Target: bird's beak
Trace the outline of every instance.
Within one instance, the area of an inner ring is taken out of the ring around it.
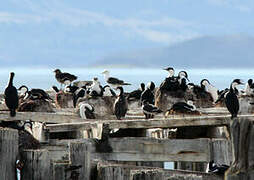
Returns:
[[[186,79],[190,82],[190,81],[187,77]]]
[[[162,69],[168,71],[167,68],[164,68]]]

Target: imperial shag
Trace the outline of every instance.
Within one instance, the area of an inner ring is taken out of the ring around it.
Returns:
[[[126,111],[127,113],[128,107],[127,100],[125,98],[124,93],[123,95],[124,92],[122,87],[117,87],[118,90],[120,90],[120,93],[116,100],[115,100],[113,108],[114,109],[114,113],[119,120],[123,117],[125,117]]]
[[[10,112],[10,116],[13,117],[16,115],[16,109],[18,108],[19,102],[18,93],[16,87],[14,86],[13,85],[14,72],[11,72],[10,75],[8,86],[6,88],[4,93],[5,101],[6,106],[9,108]]]
[[[231,83],[229,92],[225,95],[225,103],[228,110],[231,114],[231,119],[235,118],[235,116],[236,118],[239,110],[239,101],[235,90],[237,85],[239,85],[243,84],[241,80],[240,79],[236,79]]]

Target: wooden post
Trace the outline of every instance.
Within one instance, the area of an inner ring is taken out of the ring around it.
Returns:
[[[231,124],[231,136],[232,144],[233,162],[225,177],[226,180],[247,180],[254,179],[254,140],[253,142],[254,136],[254,123],[253,119],[251,119],[235,118]]]
[[[15,173],[16,169],[15,166],[16,159],[18,155],[18,131],[16,130],[6,128],[4,129],[0,128],[0,175],[1,179],[7,180],[15,179]]]
[[[22,171],[22,175],[23,179],[36,180],[52,180],[50,161],[49,154],[48,150],[42,149],[44,150],[24,150],[23,153],[24,163],[24,167]]]
[[[70,175],[66,171],[67,167],[68,169],[69,163],[64,163],[54,162],[53,165],[53,180],[69,180],[67,179]]]
[[[70,144],[70,161],[72,166],[82,166],[79,170],[79,180],[88,180],[90,179],[91,165],[91,158],[90,160],[91,154],[91,144],[85,143],[78,143],[74,142]]]
[[[142,171],[138,173],[134,174],[133,174],[131,179],[134,180],[164,180],[165,178],[163,171],[159,170],[149,170],[147,171]]]

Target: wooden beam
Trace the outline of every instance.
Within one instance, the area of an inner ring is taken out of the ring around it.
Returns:
[[[210,152],[211,147],[210,143],[210,139],[167,139],[161,139],[139,138],[111,138],[109,141],[109,145],[112,147],[113,151],[112,153],[101,153],[101,157],[106,160],[121,161],[181,161],[202,162],[210,162]]]

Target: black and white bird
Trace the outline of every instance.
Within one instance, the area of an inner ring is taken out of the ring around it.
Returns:
[[[225,94],[225,103],[228,110],[231,114],[231,119],[235,118],[235,116],[236,118],[239,110],[239,101],[237,96],[236,87],[237,86],[243,84],[243,82],[239,79],[234,79],[230,86],[230,88],[229,92]]]
[[[66,72],[61,72],[61,70],[59,69],[54,70],[55,73],[55,77],[57,81],[61,84],[61,88],[62,86],[62,84],[68,85],[72,84],[70,83],[77,79],[77,76],[74,75]]]
[[[224,173],[228,170],[230,166],[223,164],[219,164],[215,163],[213,160],[209,162],[207,166],[206,171],[208,173],[214,173],[220,175],[224,175]]]
[[[177,80],[177,77],[174,76],[175,70],[174,72],[174,68],[170,67],[164,69],[162,70],[166,70],[169,74],[168,73],[168,77],[166,77],[164,81],[160,84],[160,88],[159,86],[160,91],[174,91],[178,89],[179,83]]]
[[[181,80],[184,78],[188,80],[189,81],[187,72],[185,71],[180,71],[178,74],[178,78],[177,76],[179,83],[180,84],[181,84]]]
[[[102,74],[104,74],[105,81],[113,88],[116,88],[123,85],[132,85],[128,83],[127,83],[122,80],[120,80],[114,77],[110,77],[110,72],[107,70],[103,71]]]
[[[144,90],[145,92],[145,85],[146,84],[142,83],[140,84],[140,88],[129,93],[127,97],[127,98],[129,101],[134,100],[140,100],[141,95]]]
[[[79,87],[74,85],[70,85],[65,87],[65,92],[68,92],[73,94],[73,105],[75,109],[78,99],[84,97],[86,94],[86,85],[81,87]]]
[[[115,101],[113,107],[115,116],[116,116],[119,121],[123,116],[124,118],[126,114],[128,109],[128,104],[126,99],[124,95],[123,87],[119,86],[121,87],[117,87],[117,90],[120,90],[120,94],[119,95]]]
[[[201,87],[203,87],[206,91],[206,92],[210,93],[212,98],[213,98],[213,102],[215,103],[217,101],[218,97],[218,89],[212,85],[210,83],[207,79],[203,79],[202,81],[201,79],[200,85],[201,83]]]
[[[105,85],[103,88],[103,96],[107,96],[111,97],[112,96],[116,96],[116,94],[113,89],[111,89],[109,85]]]
[[[225,101],[226,94],[229,92],[229,88],[226,88],[218,92],[218,98],[215,102],[216,105],[217,103]],[[236,95],[238,95],[237,91],[238,92],[237,90]]]
[[[80,115],[82,119],[95,119],[94,111],[94,107],[91,105],[87,103],[82,103],[80,106]]]
[[[25,95],[24,98],[24,100],[29,99],[33,100],[37,99],[46,100],[51,100],[53,99],[49,96],[48,92],[47,94],[44,90],[38,88],[29,90],[27,86],[23,85],[19,87],[18,91],[20,91],[22,96],[22,94]]]
[[[154,104],[155,102],[154,92],[155,88],[155,85],[152,81],[148,83],[146,87],[146,90],[142,92],[140,100],[142,104],[145,100],[150,104]]]
[[[101,86],[99,81],[97,77],[94,77],[91,86],[89,86],[87,92],[90,96],[94,97],[103,96],[103,87]]]
[[[155,114],[161,113],[164,112],[157,107],[152,104],[148,104],[150,103],[146,100],[145,100],[142,102],[143,106],[142,104],[142,109],[146,119],[148,119],[153,118]]]
[[[244,91],[245,95],[252,96],[250,95],[254,95],[254,84],[252,79],[249,79],[245,86],[245,87]]]
[[[192,100],[188,100],[186,104],[186,102],[178,102],[172,105],[172,106],[168,111],[167,109],[166,115],[178,113],[182,113],[182,114],[186,113],[195,112],[196,110],[196,106],[194,105]]]
[[[14,72],[11,72],[10,75],[9,81],[4,93],[5,101],[6,106],[7,106],[10,111],[10,116],[13,117],[16,115],[16,109],[18,108],[19,102],[18,93],[16,87],[14,86],[13,85]]]

